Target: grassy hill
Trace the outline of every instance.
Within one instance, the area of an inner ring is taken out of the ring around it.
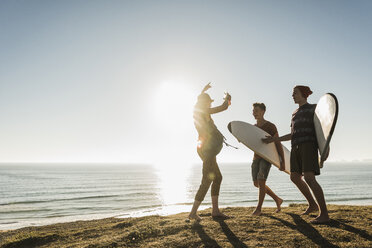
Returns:
[[[253,208],[243,207],[226,208],[222,211],[234,218],[224,220],[213,220],[208,209],[200,212],[203,219],[200,223],[192,222],[186,222],[187,213],[165,216],[153,216],[122,219],[110,218],[88,221],[80,221],[36,227],[29,227],[0,233],[0,248],[21,247],[157,247],[372,247],[372,206],[350,206],[332,205],[328,206],[331,219],[331,223],[320,225],[315,225],[308,223],[316,215],[308,216],[298,215],[305,209],[305,205],[291,205],[282,209],[281,213],[274,213],[274,208],[264,208],[261,217],[250,217]]]

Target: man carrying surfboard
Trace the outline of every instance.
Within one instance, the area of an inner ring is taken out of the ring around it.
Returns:
[[[189,215],[189,219],[193,219],[197,221],[202,220],[197,214],[198,208],[203,200],[211,184],[212,184],[211,192],[212,204],[212,217],[229,218],[220,211],[218,205],[218,198],[222,179],[222,175],[219,169],[216,159],[217,154],[221,151],[223,145],[224,137],[215,125],[211,117],[211,114],[219,113],[227,109],[231,103],[231,97],[227,92],[222,105],[212,108],[210,103],[214,102],[206,92],[211,87],[209,82],[203,89],[197,100],[194,110],[194,123],[199,136],[197,150],[198,154],[203,162],[202,174],[203,173],[201,184],[197,192],[192,209]]]
[[[291,133],[280,137],[267,137],[262,140],[266,143],[291,140],[291,153],[290,160],[291,180],[298,188],[308,201],[309,206],[303,214],[308,214],[320,210],[319,215],[313,220],[310,222],[315,224],[328,222],[329,218],[322,188],[318,183],[315,176],[320,174],[320,171],[318,159],[318,147],[314,124],[314,112],[317,104],[309,104],[307,101],[308,96],[312,94],[312,92],[308,86],[295,86],[292,95],[294,102],[300,106],[292,115],[291,128]],[[315,201],[310,191],[310,188],[316,199]]]
[[[264,199],[266,193],[273,198],[276,203],[277,207],[276,212],[280,211],[283,200],[276,195],[266,184],[266,181],[271,167],[271,163],[267,161],[262,158],[256,153],[254,153],[253,161],[251,167],[252,174],[252,178],[254,185],[259,188],[259,197],[258,204],[252,215],[257,216],[261,215],[262,204],[263,204]],[[278,137],[278,132],[276,126],[272,123],[264,119],[264,115],[266,110],[266,107],[264,103],[253,103],[253,115],[256,120],[256,126],[265,131],[274,137]],[[284,172],[285,165],[284,154],[282,146],[279,142],[275,142],[276,148],[278,152],[280,161],[280,170]]]

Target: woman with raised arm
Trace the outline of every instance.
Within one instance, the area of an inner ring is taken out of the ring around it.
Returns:
[[[211,117],[211,114],[219,113],[227,109],[231,103],[231,96],[226,92],[223,103],[219,106],[212,108],[210,103],[214,102],[206,92],[211,87],[209,82],[203,89],[197,100],[194,110],[194,123],[199,136],[197,150],[198,154],[203,162],[202,174],[203,173],[201,184],[195,197],[195,200],[191,211],[188,218],[198,221],[202,220],[197,214],[198,208],[203,200],[211,184],[212,184],[211,190],[212,206],[212,217],[229,218],[225,215],[219,210],[218,203],[218,199],[222,177],[221,173],[216,160],[216,157],[221,150],[223,145],[224,137],[215,125]]]

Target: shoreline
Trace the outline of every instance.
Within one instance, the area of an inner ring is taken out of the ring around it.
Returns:
[[[85,221],[77,221],[34,227],[26,227],[14,230],[0,230],[0,248],[21,247],[118,247],[124,246],[131,247],[239,247],[263,246],[279,247],[284,245],[288,247],[311,247],[315,246],[332,247],[372,247],[372,206],[328,205],[329,213],[331,220],[327,225],[315,225],[308,222],[316,215],[306,216],[299,215],[307,206],[303,204],[292,204],[288,207],[283,207],[280,213],[273,213],[276,208],[264,207],[262,217],[251,217],[254,207],[232,207],[222,208],[223,212],[234,218],[224,220],[213,220],[210,214],[210,208],[200,211],[200,215],[204,219],[199,223],[185,221],[189,213],[182,213],[165,216],[151,215],[153,216],[122,218],[109,218]]]

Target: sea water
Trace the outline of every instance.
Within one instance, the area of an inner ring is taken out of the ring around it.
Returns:
[[[201,180],[201,164],[187,167],[179,167],[175,164],[170,166],[159,166],[136,164],[131,165],[113,164],[0,164],[0,230],[12,229],[29,226],[43,225],[62,222],[110,217],[133,217],[157,214],[164,215],[190,211],[193,200]],[[327,163],[317,178],[323,189],[327,204],[372,205],[372,163]],[[253,206],[257,204],[258,190],[253,185],[251,177],[250,162],[239,164],[220,164],[223,180],[220,193],[220,206]],[[276,167],[272,166],[267,182],[268,186],[280,197],[284,199],[283,205],[287,206],[291,203],[306,203],[305,199],[290,180],[288,175],[279,171]],[[210,195],[209,191],[200,209],[210,207]],[[263,206],[275,206],[275,202],[267,195]]]

